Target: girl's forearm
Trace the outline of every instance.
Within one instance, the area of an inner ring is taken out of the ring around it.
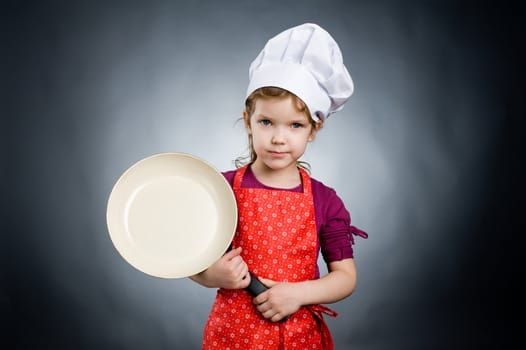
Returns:
[[[192,280],[197,283],[201,285],[209,288],[213,288],[217,287],[210,281],[205,277],[205,271],[201,272],[201,273],[188,277]]]
[[[333,303],[341,300],[351,295],[355,289],[356,285],[356,273],[351,271],[339,270],[334,270],[319,279],[306,281],[298,283],[298,294],[302,305],[325,304]]]
[[[268,279],[260,278],[261,281],[271,289],[263,293],[255,298],[254,302],[259,305],[269,301],[272,307],[291,309],[298,308],[303,305],[326,304],[334,303],[347,297],[353,292],[356,286],[356,271],[353,259],[344,259],[344,260],[330,263],[328,274],[319,279],[299,282],[285,283],[276,282]]]

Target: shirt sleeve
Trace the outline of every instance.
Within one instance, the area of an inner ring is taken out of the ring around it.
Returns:
[[[333,189],[327,188],[322,204],[324,207],[321,216],[321,222],[319,235],[320,241],[321,252],[325,262],[328,263],[354,257],[352,248],[353,240],[351,234],[350,221],[351,223],[350,215],[343,202]]]

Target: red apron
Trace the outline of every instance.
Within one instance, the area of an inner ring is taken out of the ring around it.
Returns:
[[[237,170],[234,179],[233,188],[238,207],[239,221],[232,247],[244,247],[241,255],[248,265],[250,271],[258,276],[282,282],[296,282],[315,279],[316,275],[318,240],[310,176],[303,169],[299,169],[303,185],[303,194],[289,191],[251,188],[241,188],[241,183],[247,166]],[[334,345],[328,328],[321,313],[337,316],[335,312],[321,305],[302,307],[286,321],[276,323],[265,319],[256,309],[252,302],[253,296],[244,290],[233,290],[219,289],[204,331],[203,349],[333,349]]]

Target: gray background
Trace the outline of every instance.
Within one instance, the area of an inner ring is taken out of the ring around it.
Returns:
[[[128,265],[115,250],[108,236],[105,219],[106,202],[114,182],[127,167],[147,155],[170,151],[188,152],[204,158],[221,170],[232,169],[232,160],[245,152],[245,135],[240,118],[249,64],[270,37],[289,27],[312,21],[327,29],[338,42],[357,89],[345,109],[331,117],[304,157],[313,166],[313,176],[336,189],[351,212],[353,223],[371,234],[368,240],[357,239],[355,250],[359,279],[357,291],[348,299],[333,305],[341,317],[328,320],[338,349],[426,349],[511,348],[512,324],[505,312],[511,308],[512,279],[519,255],[509,247],[517,227],[515,194],[519,191],[518,116],[524,117],[524,107],[518,103],[518,63],[523,64],[524,6],[501,0],[498,5],[483,1],[165,1],[5,2],[2,6],[2,140],[3,158],[0,299],[3,342],[16,349],[197,349],[215,292],[185,279],[165,280],[147,276]]]

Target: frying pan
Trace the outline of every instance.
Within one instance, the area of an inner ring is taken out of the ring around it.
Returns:
[[[231,243],[237,224],[237,208],[235,198],[230,186],[222,174],[206,161],[190,154],[180,153],[159,153],[140,160],[127,169],[116,182],[109,196],[106,215],[108,231],[115,247],[122,257],[135,268],[152,276],[164,278],[179,278],[191,276],[205,270],[223,255]]]
[[[166,278],[180,278],[192,276],[206,269],[221,257],[230,246],[237,226],[237,207],[234,194],[229,184],[219,171],[206,161],[190,154],[180,153],[159,153],[143,159],[135,163],[122,174],[113,187],[108,200],[106,217],[109,234],[116,249],[127,262],[138,270],[155,277]],[[258,278],[251,273],[250,285],[245,289],[255,296],[268,289]]]

